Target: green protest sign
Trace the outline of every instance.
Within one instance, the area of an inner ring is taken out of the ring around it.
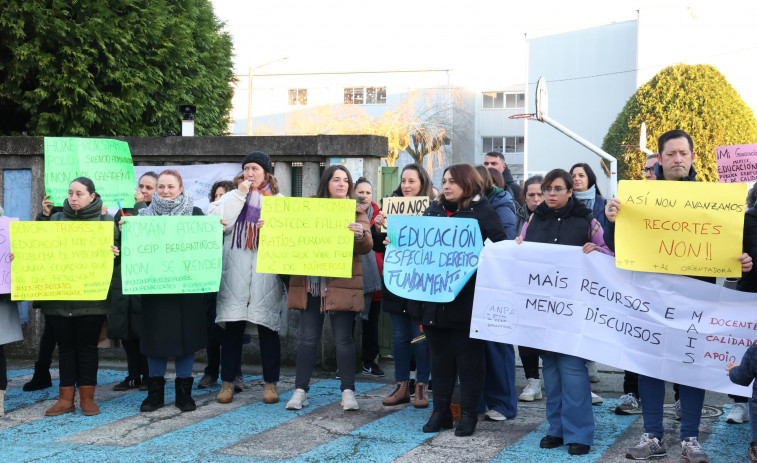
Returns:
[[[126,216],[122,228],[121,270],[123,294],[160,294],[217,292],[219,288],[222,268],[222,224],[217,216],[141,216],[131,217]]]
[[[68,188],[71,181],[82,176],[90,178],[94,183],[97,192],[101,197],[106,207],[118,207],[119,200],[122,207],[134,207],[136,183],[132,159],[127,142],[109,139],[99,139],[52,137],[44,137],[45,190],[55,206],[61,206],[68,195]]]

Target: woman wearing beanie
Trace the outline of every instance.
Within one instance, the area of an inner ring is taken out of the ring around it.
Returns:
[[[139,408],[143,412],[152,412],[164,406],[165,375],[169,356],[175,359],[176,374],[175,387],[176,393],[175,406],[183,412],[196,410],[196,405],[191,396],[191,391],[194,380],[192,373],[195,352],[205,347],[207,338],[206,317],[210,297],[205,293],[180,293],[176,294],[142,294],[142,314],[140,332],[140,351],[147,356],[149,373],[148,384],[148,395]],[[159,174],[157,189],[149,206],[138,211],[138,216],[180,216],[203,215],[202,211],[193,205],[191,197],[185,192],[181,175],[176,170],[165,170]]]
[[[265,386],[263,401],[270,404],[279,402],[277,387],[280,371],[280,341],[278,333],[281,326],[281,313],[286,307],[286,289],[278,274],[257,273],[258,237],[263,196],[281,196],[270,158],[265,152],[253,151],[245,156],[242,165],[244,180],[238,184],[238,188],[227,193],[219,200],[225,226],[225,238],[223,252],[223,271],[216,303],[216,322],[224,328],[221,340],[221,372],[222,386],[216,400],[221,403],[229,403],[233,400],[235,376],[241,367],[243,338],[246,330],[256,328],[258,333]]]
[[[355,314],[364,311],[364,301],[361,256],[370,252],[373,247],[366,204],[357,204],[355,220],[347,226],[354,235],[352,263],[352,278],[342,278],[292,275],[291,279],[288,307],[301,310],[299,343],[296,364],[295,392],[285,408],[292,410],[298,410],[307,405],[307,392],[315,364],[317,349],[321,336],[325,315],[329,314],[336,348],[337,366],[340,372],[342,397],[341,404],[344,410],[358,410],[359,406],[355,398],[355,348],[352,334]],[[343,165],[332,165],[325,170],[320,181],[316,197],[321,198],[354,199],[354,189],[349,171]]]
[[[74,411],[75,389],[78,385],[82,413],[87,416],[99,414],[100,410],[94,400],[99,360],[97,343],[111,303],[107,299],[100,301],[44,301],[39,304],[58,344],[60,381],[58,402],[45,412],[47,416],[55,416]],[[101,198],[96,194],[94,184],[89,178],[79,177],[70,183],[68,197],[64,202],[63,211],[52,214],[52,202],[45,198],[42,212],[37,216],[37,220],[50,221],[113,221],[111,216],[101,214],[103,204]],[[111,246],[116,256],[119,252],[115,246]]]

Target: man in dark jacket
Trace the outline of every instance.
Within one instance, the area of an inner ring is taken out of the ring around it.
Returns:
[[[629,449],[626,457],[632,459],[647,459],[651,457],[660,457],[666,455],[666,449],[662,439],[664,430],[663,425],[663,405],[665,393],[665,384],[663,380],[639,375],[639,390],[643,404],[644,432],[638,445]],[[693,141],[689,134],[681,130],[673,130],[662,134],[658,140],[658,152],[655,173],[658,180],[669,181],[696,181],[696,172],[693,166],[695,155]],[[703,389],[680,385],[680,398],[681,420],[680,432],[683,460],[688,462],[707,463],[711,461],[698,442],[699,427],[705,393]],[[620,204],[619,199],[613,199],[607,203],[605,211],[610,222],[614,223]],[[742,263],[742,271],[749,272],[752,267],[752,260],[747,254],[743,254],[738,258]],[[715,277],[693,277],[711,283],[715,283]]]
[[[500,171],[505,179],[505,188],[511,195],[516,205],[520,207],[521,188],[519,184],[515,181],[509,168],[506,163],[504,155],[500,152],[496,151],[492,151],[485,154],[483,165],[488,168],[491,167]]]

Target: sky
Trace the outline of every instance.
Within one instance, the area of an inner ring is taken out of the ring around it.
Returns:
[[[727,63],[735,77],[731,82],[752,108],[757,108],[757,4],[754,0],[731,1],[615,0],[544,0],[540,1],[470,0],[459,2],[440,0],[386,0],[382,2],[279,0],[212,0],[217,17],[225,23],[235,45],[235,72],[246,75],[252,67],[254,74],[298,72],[445,69],[464,69],[473,73],[484,73],[510,65],[525,67],[517,48],[525,46],[524,33],[530,37],[636,19],[638,10],[666,8],[686,8],[701,27],[701,35],[712,39],[704,48],[701,41],[681,45],[681,60],[690,63],[717,60]],[[675,26],[665,32],[676,36]],[[515,85],[526,82],[505,82]]]

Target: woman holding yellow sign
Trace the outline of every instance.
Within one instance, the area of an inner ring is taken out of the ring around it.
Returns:
[[[175,406],[183,412],[196,410],[196,405],[191,396],[191,390],[194,380],[192,373],[195,352],[205,347],[207,338],[206,321],[206,314],[208,307],[208,295],[204,293],[193,293],[189,294],[142,294],[142,325],[140,329],[140,347],[142,354],[147,356],[149,373],[148,382],[148,395],[141,405],[140,410],[144,412],[152,412],[164,406],[165,375],[169,356],[175,358],[176,374],[175,386],[176,392]],[[184,190],[182,176],[175,170],[165,170],[159,174],[157,189],[149,206],[138,211],[138,216],[177,216],[204,215],[200,209],[194,206],[191,198]]]
[[[236,189],[225,194],[219,202],[225,228],[225,236],[223,252],[223,271],[217,301],[215,322],[224,327],[221,342],[221,372],[222,386],[216,400],[221,403],[232,403],[235,387],[234,382],[241,367],[244,332],[249,328],[257,329],[265,386],[263,403],[273,404],[279,401],[277,388],[280,372],[280,341],[278,332],[281,326],[281,314],[286,304],[286,288],[277,274],[257,273],[258,242],[262,201],[263,196],[280,196],[270,157],[264,152],[254,151],[246,155],[242,163],[244,179]]]
[[[292,410],[298,410],[307,405],[307,393],[315,363],[317,346],[320,340],[325,314],[329,312],[336,348],[337,364],[341,376],[342,406],[344,410],[358,410],[359,406],[355,398],[355,349],[352,333],[355,314],[361,312],[364,307],[361,255],[368,253],[372,248],[372,240],[368,218],[366,214],[367,204],[357,204],[356,220],[347,226],[354,234],[352,278],[341,278],[310,276],[291,276],[288,305],[290,308],[303,310],[300,322],[300,333],[296,364],[295,392],[285,408]],[[326,169],[321,178],[316,198],[350,199],[354,198],[354,186],[349,172],[343,165],[332,165]]]
[[[74,401],[75,390],[78,385],[82,413],[87,416],[99,414],[100,410],[94,400],[99,360],[97,343],[110,306],[109,300],[101,301],[45,301],[39,303],[47,321],[50,325],[59,348],[59,361],[60,381],[58,402],[45,412],[47,416],[57,416],[75,411]],[[52,203],[47,195],[43,204],[43,210],[36,220],[63,221],[114,221],[111,216],[101,214],[103,204],[92,181],[85,177],[79,177],[69,184],[68,197],[64,202],[63,211],[52,214]],[[112,246],[114,255],[118,255],[118,249]]]

